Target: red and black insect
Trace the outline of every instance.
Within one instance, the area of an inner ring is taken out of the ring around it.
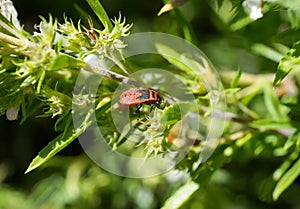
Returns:
[[[144,104],[151,105],[151,106],[155,106],[160,109],[164,109],[164,103],[162,99],[159,95],[158,92],[152,89],[144,88],[133,88],[123,92],[120,96],[120,103],[123,105],[130,106],[137,105],[137,112],[139,111],[143,103]]]

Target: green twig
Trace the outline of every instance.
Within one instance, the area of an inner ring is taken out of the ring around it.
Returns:
[[[85,70],[104,76],[111,79],[116,80],[125,84],[130,85],[138,86],[138,83],[135,81],[129,78],[114,72],[108,70],[104,68],[97,68],[92,66],[87,63],[87,64],[84,69]]]
[[[0,28],[3,28],[4,29],[13,35],[19,38],[23,38],[22,34],[17,30],[11,27],[6,23],[1,20],[0,21]]]
[[[17,46],[22,46],[26,45],[26,42],[28,42],[26,39],[22,40],[18,38],[15,38],[11,36],[0,32],[0,40],[4,41],[3,42],[11,44]],[[0,22],[1,24],[1,20]]]

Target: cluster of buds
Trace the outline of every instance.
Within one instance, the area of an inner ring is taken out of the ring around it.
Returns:
[[[155,110],[151,112],[151,114],[148,119],[149,125],[149,127],[145,130],[144,135],[145,137],[142,143],[146,144],[145,148],[144,148],[146,152],[146,157],[156,156],[157,155],[163,153],[167,151],[168,143],[167,138],[165,135],[165,131],[167,127],[165,119],[165,117],[163,117],[163,111],[157,108]]]

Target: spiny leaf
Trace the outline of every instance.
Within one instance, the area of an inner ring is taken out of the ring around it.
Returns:
[[[241,76],[241,69],[239,68],[238,67],[237,72],[233,79],[232,80],[231,84],[231,88],[237,88],[239,81],[239,80]]]
[[[53,140],[45,147],[39,152],[38,156],[34,158],[25,172],[25,174],[35,169],[40,166],[46,162],[54,156],[60,151],[68,145],[86,130],[91,124],[91,122],[90,121],[85,124],[79,128],[73,131],[73,127],[69,124],[65,130],[65,132],[61,134]],[[71,123],[71,117],[69,123]]]
[[[278,67],[274,81],[273,86],[275,86],[279,85],[282,81],[292,70],[296,68],[300,68],[300,42],[297,42],[289,51],[286,56],[283,57],[280,62],[278,66]]]

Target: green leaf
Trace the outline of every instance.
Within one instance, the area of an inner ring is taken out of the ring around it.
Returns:
[[[160,209],[176,209],[181,207],[186,201],[190,199],[190,198],[193,194],[195,192],[199,189],[199,184],[196,183],[192,181],[190,181],[188,182],[176,191],[176,193],[171,196],[165,203],[163,207]]]
[[[300,105],[298,104],[286,104],[284,105],[291,109],[291,112],[293,112],[297,114],[300,114]]]
[[[162,55],[168,62],[176,66],[180,69],[190,73],[193,71],[185,64],[184,60],[182,60],[184,55],[181,54],[170,47],[164,44],[160,43],[155,43],[155,47],[157,48],[158,53]],[[192,60],[191,60],[191,62],[196,62]]]
[[[257,121],[253,121],[250,125],[251,127],[256,128],[268,130],[273,130],[287,128],[293,128],[293,125],[288,122],[284,121],[280,121],[266,120],[255,120]]]
[[[162,7],[157,15],[159,16],[164,13],[172,10],[182,5],[183,4],[189,0],[171,0]]]
[[[8,185],[4,185],[3,183],[0,188],[0,208],[5,208],[24,209],[31,209],[39,207],[33,203],[35,202],[33,200],[29,198],[29,194],[25,195],[25,193],[20,190],[17,190]]]
[[[288,12],[288,16],[290,20],[291,26],[294,29],[298,29],[300,25],[300,20],[299,9],[297,10],[290,9],[286,12]],[[299,8],[299,5],[298,6]]]
[[[275,170],[273,174],[273,180],[277,182],[291,166],[295,160],[299,157],[299,153],[296,151],[292,153],[291,153],[288,158],[288,159],[285,160],[280,166],[280,167]],[[275,188],[275,185],[274,186]]]
[[[230,0],[232,4],[232,8],[235,9],[239,9],[237,8],[241,7],[243,0]]]
[[[104,26],[106,28],[111,32],[113,28],[113,26],[106,12],[101,4],[99,0],[86,0],[87,2],[90,6],[101,22]]]
[[[187,82],[192,83],[193,81],[197,81],[197,82],[193,83],[197,85],[196,87],[193,87],[193,91],[200,94],[204,93],[205,86],[203,86],[206,80],[210,80],[215,76],[214,71],[214,70],[210,64],[205,58],[204,56],[195,56],[193,52],[187,52],[180,50],[176,51],[172,46],[158,41],[154,44],[159,54],[169,62],[180,69],[185,72],[185,75],[196,78],[195,80],[193,79]],[[178,48],[184,47],[188,47],[185,45],[189,43],[186,42],[182,42],[184,43],[178,43],[179,44],[184,44]],[[199,71],[201,75],[201,80],[199,81],[196,80],[199,76]],[[201,53],[199,50],[197,53]],[[173,44],[177,44],[177,43],[173,43]]]
[[[269,201],[271,199],[271,195],[274,189],[276,183],[273,178],[274,177],[270,176],[266,178],[261,185],[261,188],[259,192],[259,196],[260,200],[264,201],[265,202]]]
[[[166,117],[167,119],[167,123],[168,125],[172,125],[176,123],[180,120],[184,118],[189,112],[193,112],[198,110],[198,106],[195,104],[190,103],[186,102],[179,102],[177,103],[169,106],[165,108],[163,120],[165,120]]]
[[[272,195],[274,200],[278,200],[279,196],[291,185],[300,174],[300,159],[298,159],[294,164],[282,177],[278,182],[274,190]]]
[[[239,80],[241,76],[241,71],[240,66],[237,70],[237,72],[233,79],[232,78],[231,84],[231,88],[237,88],[239,81]]]
[[[291,135],[286,141],[284,145],[284,149],[287,150],[294,146],[300,138],[300,132],[298,131],[297,131]]]
[[[245,88],[242,90],[240,91],[244,91],[247,93],[243,93],[243,96],[241,97],[242,101],[243,104],[246,105],[250,103],[253,99],[254,98],[259,94],[261,93],[262,89],[261,85],[259,85],[255,82],[253,83],[249,86]]]
[[[300,69],[300,42],[298,42],[288,51],[287,55],[282,58],[279,64],[273,84],[273,86],[275,86],[279,85],[286,76],[293,70]]]
[[[240,92],[240,88],[230,88],[225,90],[226,95],[231,95],[236,94],[239,90]]]
[[[292,65],[289,66],[285,63],[291,62],[291,60],[291,59],[288,60],[287,58],[283,58],[280,62],[278,66],[278,67],[275,77],[274,81],[273,86],[278,86],[282,81],[288,74],[293,69]],[[293,61],[292,62],[296,62],[294,61]]]
[[[72,121],[72,119],[70,116],[69,120],[69,125],[66,125],[66,127],[65,132],[61,134],[53,140],[45,147],[39,152],[38,156],[34,158],[25,172],[25,174],[33,170],[42,165],[54,156],[60,151],[68,145],[80,135],[90,126],[92,122],[88,121],[89,117],[90,116],[86,116],[85,123],[79,128],[75,130],[74,131],[73,126],[70,125]]]
[[[275,121],[287,121],[288,119],[287,115],[284,112],[284,106],[280,104],[279,100],[278,99],[275,95],[273,90],[272,90],[271,86],[267,84],[267,85],[264,86],[264,101],[267,109],[270,114],[271,118]]]
[[[85,66],[85,62],[84,62],[80,60],[70,56],[66,54],[60,54],[55,57],[55,58],[51,63],[49,69],[49,71],[53,71],[60,70],[63,68],[81,68]]]
[[[233,23],[232,24],[229,28],[231,31],[237,31],[248,25],[254,21],[254,19],[253,21],[250,17],[246,16],[248,17],[240,18],[235,22]]]
[[[222,7],[222,6],[224,2],[224,0],[217,0],[217,4],[219,8]]]
[[[299,11],[300,3],[299,1],[291,0],[277,0],[274,2],[284,8],[287,12],[287,16],[290,21],[291,25],[293,29],[298,28],[299,28],[300,22],[300,18]]]
[[[297,1],[293,0],[276,0],[275,2],[283,7],[291,9],[296,9],[300,7],[300,2],[296,0]]]
[[[3,16],[1,12],[0,14],[0,32],[2,32],[8,35],[12,35],[16,37],[21,38],[23,37],[21,33],[10,21],[6,19],[7,18]]]
[[[276,50],[264,44],[258,43],[257,44],[253,44],[253,46],[251,47],[254,52],[271,60],[277,63],[283,58],[284,54],[282,54]]]
[[[36,110],[42,107],[42,103],[39,101],[34,100],[32,103],[31,100],[33,98],[26,98],[27,100],[25,101],[24,97],[23,100],[21,104],[21,109],[22,117],[20,123],[21,125],[30,117],[36,113]]]
[[[37,93],[40,93],[42,85],[46,75],[46,71],[43,70],[43,72],[42,70],[38,81],[37,89]]]

